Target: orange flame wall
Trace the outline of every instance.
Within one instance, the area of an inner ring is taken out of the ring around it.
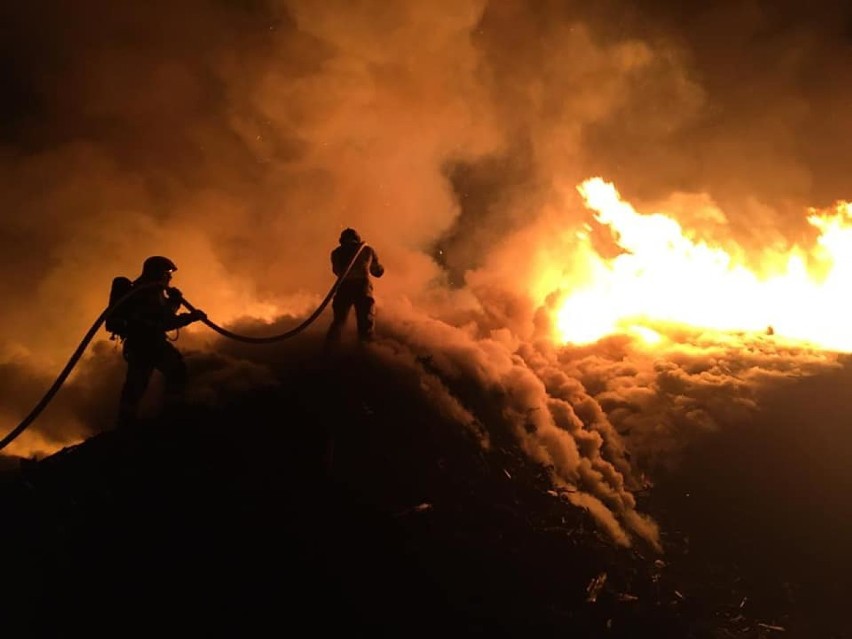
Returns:
[[[795,246],[785,253],[767,253],[758,268],[749,268],[743,256],[688,235],[677,221],[666,213],[641,214],[621,198],[614,185],[596,177],[586,180],[577,187],[587,207],[595,213],[595,220],[608,228],[622,252],[613,258],[604,258],[592,247],[588,227],[578,232],[579,250],[588,256],[588,264],[580,278],[565,284],[566,292],[554,318],[559,337],[563,342],[590,343],[610,334],[631,333],[651,344],[665,341],[663,326],[679,325],[719,331],[759,331],[837,351],[852,351],[852,303],[848,302],[852,286],[852,204],[840,201],[831,211],[810,211],[808,222],[820,232],[816,244],[808,249]]]

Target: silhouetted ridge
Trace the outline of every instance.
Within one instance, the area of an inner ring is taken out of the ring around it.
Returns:
[[[148,627],[181,631],[271,629],[285,631],[368,633],[372,636],[430,636],[439,631],[472,636],[602,637],[686,636],[686,620],[659,565],[635,551],[615,548],[597,531],[590,516],[549,492],[544,471],[506,443],[484,452],[470,433],[440,417],[425,399],[404,392],[403,384],[379,363],[346,352],[336,360],[300,365],[278,387],[235,393],[214,407],[191,406],[130,431],[110,431],[6,475],[1,494],[8,523],[3,534],[14,591],[5,601],[31,632],[59,636],[75,629],[120,635]],[[591,580],[607,573],[594,602],[587,601]]]

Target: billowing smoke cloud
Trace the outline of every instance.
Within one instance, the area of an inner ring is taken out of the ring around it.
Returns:
[[[590,215],[578,202],[573,186],[593,174],[615,181],[627,200],[709,202],[726,216],[713,230],[748,247],[790,244],[808,232],[802,210],[845,197],[849,121],[842,109],[849,89],[832,81],[849,63],[848,10],[829,2],[806,7],[753,3],[676,11],[658,3],[573,5],[557,2],[283,2],[207,0],[127,6],[88,0],[76,3],[19,3],[0,8],[6,98],[0,125],[0,190],[5,210],[0,235],[4,311],[0,320],[0,380],[3,426],[10,428],[32,407],[102,309],[113,274],[135,275],[148,254],[169,254],[180,266],[175,283],[219,324],[244,319],[258,332],[290,325],[316,305],[333,282],[327,257],[342,227],[355,226],[378,251],[388,271],[378,287],[382,327],[377,357],[423,380],[422,390],[454,420],[480,434],[484,447],[509,436],[545,467],[569,499],[588,508],[619,543],[636,536],[657,542],[655,524],[639,512],[632,494],[648,471],[676,460],[680,450],[701,433],[746,419],[759,409],[763,388],[837,365],[829,356],[750,340],[720,346],[689,335],[692,347],[657,356],[618,338],[585,348],[558,349],[548,340],[547,281],[576,269],[566,237]],[[10,450],[23,454],[48,451],[109,424],[124,367],[117,349],[99,342],[48,411]],[[249,384],[276,384],[275,368],[261,356],[231,353],[201,330],[186,330],[181,346],[190,350],[196,400],[210,403]]]

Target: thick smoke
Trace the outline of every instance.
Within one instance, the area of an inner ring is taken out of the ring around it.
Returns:
[[[179,264],[175,284],[218,324],[243,320],[259,331],[289,325],[316,306],[333,282],[327,258],[341,228],[354,225],[377,250],[388,272],[378,285],[381,338],[374,355],[423,379],[422,390],[454,420],[480,434],[484,447],[510,436],[536,461],[545,465],[567,498],[589,509],[620,544],[638,536],[657,544],[656,525],[638,511],[633,494],[655,467],[676,463],[681,450],[701,434],[748,421],[775,384],[839,366],[830,356],[745,337],[720,346],[697,335],[683,335],[688,345],[653,354],[620,337],[586,348],[559,348],[551,342],[546,307],[551,283],[584,267],[570,252],[572,232],[590,216],[577,199],[574,185],[594,174],[615,182],[627,201],[683,203],[686,216],[704,202],[713,215],[691,221],[749,249],[785,246],[808,237],[803,210],[845,198],[849,121],[842,109],[850,89],[833,81],[849,63],[848,8],[828,2],[807,6],[756,2],[675,9],[659,3],[467,2],[282,2],[207,0],[137,6],[89,0],[14,4],[0,8],[5,94],[0,127],[0,189],[5,209],[0,235],[4,312],[0,318],[0,386],[3,428],[11,429],[37,401],[104,306],[113,275],[135,275],[148,254],[167,254]],[[8,451],[40,455],[109,425],[124,365],[115,346],[101,338],[44,415]],[[193,365],[194,400],[210,403],[249,386],[276,384],[275,367],[258,356],[231,352],[193,327],[180,342]]]

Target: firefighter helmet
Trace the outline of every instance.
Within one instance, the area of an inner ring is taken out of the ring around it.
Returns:
[[[361,237],[355,229],[351,228],[346,228],[341,232],[339,240],[340,244],[347,243],[361,243]]]
[[[177,267],[172,260],[163,256],[152,256],[145,259],[143,266],[143,274],[147,276],[159,277],[168,272],[172,272],[177,270]]]

